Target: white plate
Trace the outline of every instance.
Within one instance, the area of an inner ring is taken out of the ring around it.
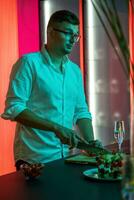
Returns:
[[[83,174],[86,178],[95,180],[100,181],[121,181],[122,179],[122,177],[121,176],[117,178],[108,178],[110,177],[106,178],[100,178],[98,175],[98,169],[96,168],[92,168],[94,169],[90,169],[83,172]]]

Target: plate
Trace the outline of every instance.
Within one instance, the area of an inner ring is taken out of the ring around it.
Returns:
[[[83,175],[87,178],[91,180],[104,181],[121,181],[122,179],[122,177],[121,176],[117,178],[109,178],[111,177],[105,178],[100,178],[98,175],[98,169],[96,168],[92,168],[94,169],[90,169],[83,172]]]

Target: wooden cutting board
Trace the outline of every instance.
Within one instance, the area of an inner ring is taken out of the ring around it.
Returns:
[[[82,153],[76,155],[74,155],[67,158],[65,160],[66,163],[70,163],[83,164],[87,164],[96,165],[97,164],[96,159],[96,157],[90,157]]]

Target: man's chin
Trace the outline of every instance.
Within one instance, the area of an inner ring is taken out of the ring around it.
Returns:
[[[72,50],[73,49],[64,49],[64,53],[66,54],[70,54]]]

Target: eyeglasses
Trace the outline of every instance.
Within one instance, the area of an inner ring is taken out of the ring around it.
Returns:
[[[80,38],[80,35],[70,32],[61,30],[56,28],[53,28],[53,30],[59,32],[63,33],[66,37],[71,38],[72,38],[73,36],[74,42],[78,42]]]

